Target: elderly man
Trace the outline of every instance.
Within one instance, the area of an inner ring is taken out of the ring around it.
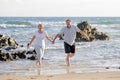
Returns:
[[[64,34],[64,45],[65,53],[67,54],[66,59],[66,63],[68,67],[70,64],[70,58],[72,58],[74,56],[75,52],[75,44],[76,32],[80,32],[80,34],[82,34],[88,41],[89,39],[89,37],[82,31],[76,26],[71,25],[71,23],[72,23],[70,19],[67,19],[66,22],[66,27],[62,28],[60,32],[57,34],[53,40],[53,44],[58,36],[59,38],[59,36]]]

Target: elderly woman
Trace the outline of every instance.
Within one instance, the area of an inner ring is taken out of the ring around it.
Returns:
[[[38,61],[37,59],[36,65],[40,65],[41,63],[41,59],[43,58],[45,47],[45,39],[49,40],[52,44],[52,42],[53,40],[49,37],[47,33],[44,29],[44,26],[41,24],[38,25],[38,29],[39,30],[35,31],[35,33],[32,38],[30,42],[27,46],[28,50],[29,48],[33,41],[34,41],[34,47],[37,54],[37,55]]]

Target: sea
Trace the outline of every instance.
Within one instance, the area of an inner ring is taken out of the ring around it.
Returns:
[[[75,55],[71,60],[71,65],[70,67],[66,67],[65,65],[65,61],[66,55],[64,51],[63,40],[61,40],[57,39],[55,43],[56,44],[51,44],[47,39],[46,42],[45,56],[44,54],[45,60],[42,61],[42,63],[41,67],[35,66],[36,60],[22,59],[4,62],[0,61],[0,74],[8,74],[27,75],[44,75],[57,74],[76,73],[80,73],[99,72],[118,71],[120,71],[120,17],[0,17],[0,34],[2,34],[5,36],[11,37],[16,40],[19,44],[19,45],[23,45],[25,46],[21,49],[26,49],[27,42],[28,44],[34,34],[34,32],[38,29],[37,26],[40,22],[41,23],[44,25],[44,30],[47,31],[47,32],[51,38],[54,38],[57,33],[64,27],[66,26],[65,21],[67,19],[71,19],[73,25],[77,25],[79,23],[83,21],[88,21],[92,27],[93,28],[98,28],[96,29],[100,32],[102,32],[110,36],[110,40],[102,40],[104,41],[99,40],[91,42],[76,42],[76,51]],[[33,49],[34,48],[33,46],[29,49]]]

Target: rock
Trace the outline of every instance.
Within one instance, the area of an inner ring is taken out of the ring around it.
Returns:
[[[33,53],[36,54],[37,54],[34,48]]]
[[[92,28],[90,24],[86,21],[84,21],[82,22],[77,24],[77,27],[85,33],[87,34],[87,35],[90,39],[90,41],[101,40],[108,40],[111,38],[109,36],[101,32],[98,32],[96,28]],[[89,41],[85,39],[81,34],[77,32],[75,41],[78,42],[85,41]]]
[[[8,38],[3,36],[4,35],[0,34],[0,61],[8,61],[9,59],[9,61],[14,59],[18,59],[18,55],[16,53],[15,56],[13,52],[11,55],[11,51],[9,54],[9,51],[13,49],[16,49],[18,45],[18,43],[13,39],[9,37]],[[25,58],[25,56],[22,56],[22,58]],[[25,54],[23,53],[22,53],[23,55]],[[7,51],[8,53],[6,53]],[[2,49],[2,50],[1,51],[1,49]],[[4,53],[4,51],[5,51],[5,52]]]
[[[22,59],[25,59],[26,57],[26,53],[28,52],[24,51],[22,52],[18,52],[18,57]]]
[[[13,58],[13,59],[18,60],[19,58],[17,53],[11,53],[11,54]]]
[[[18,46],[19,45],[15,40],[10,37],[7,38],[2,35],[1,33],[0,35],[0,46],[3,46],[1,47],[6,46]]]
[[[96,39],[103,40],[109,40],[111,38],[105,34],[101,32],[102,33],[98,34],[95,35]]]
[[[8,42],[7,38],[4,38],[0,40],[0,46],[8,46]]]
[[[106,67],[106,69],[110,69],[110,67]]]
[[[3,37],[2,33],[1,35],[0,33],[0,38]]]
[[[31,60],[36,60],[37,58],[36,54],[34,54],[30,57],[27,58]]]
[[[26,55],[27,54],[33,54],[33,51],[27,51]]]
[[[6,61],[7,60],[5,52],[2,50],[0,50],[0,61]]]
[[[36,60],[37,59],[37,55],[35,49],[34,50],[29,52],[29,53],[27,51],[27,54],[33,54],[31,55],[33,56],[26,58],[32,60]]]
[[[20,47],[24,47],[24,45],[19,45]]]
[[[26,55],[27,54],[34,54],[34,50],[31,50],[27,51]]]
[[[120,67],[117,68],[120,69]]]
[[[30,50],[25,53],[27,54],[36,54],[36,53],[35,49],[31,50]]]
[[[4,53],[4,51],[2,50],[0,50],[0,54]]]
[[[10,60],[8,61],[13,60],[13,56],[11,54],[7,53],[6,56],[6,60]]]
[[[9,47],[10,46],[18,46],[18,43],[13,39],[9,37],[8,40]]]

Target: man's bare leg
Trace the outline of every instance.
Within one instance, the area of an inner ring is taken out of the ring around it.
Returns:
[[[70,57],[71,59],[74,55],[74,53],[67,53],[66,62],[67,66],[70,66]]]
[[[67,53],[66,61],[66,65],[69,66],[70,66],[70,53]]]
[[[74,55],[74,53],[70,53],[70,57],[71,59]]]

